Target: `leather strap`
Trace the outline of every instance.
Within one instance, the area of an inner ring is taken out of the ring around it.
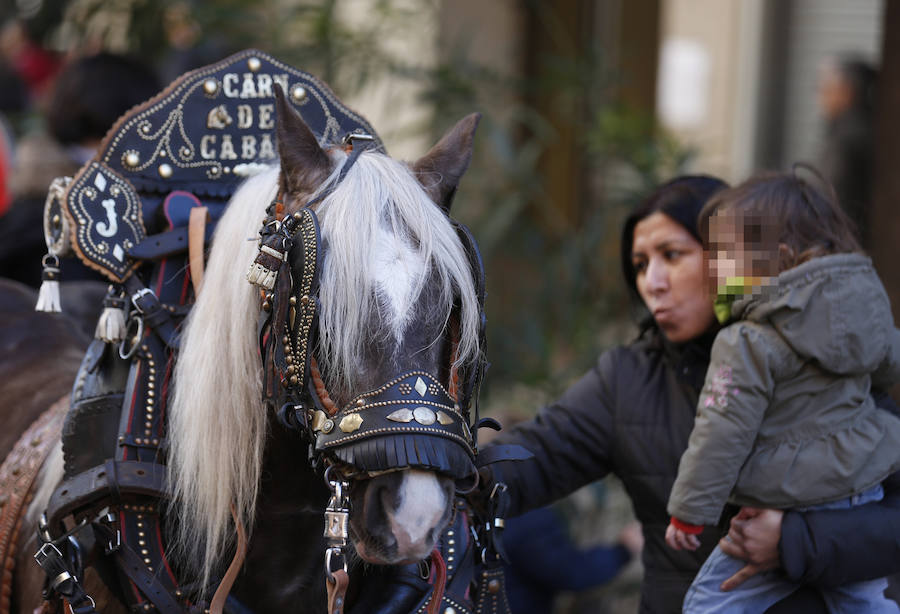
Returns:
[[[210,614],[222,614],[229,593],[242,567],[247,550],[247,541],[244,529],[237,517],[234,503],[231,506],[231,513],[236,529],[238,538],[236,550],[234,557],[216,591],[212,600],[209,611]]]
[[[443,558],[439,549],[435,548],[431,555],[432,567],[434,579],[433,582],[433,588],[431,598],[427,608],[427,614],[439,614],[447,581],[447,566]]]
[[[64,481],[54,492],[48,505],[48,520],[51,527],[58,526],[66,517],[74,512],[96,505],[106,505],[110,502],[117,503],[121,501],[123,495],[138,495],[146,497],[159,498],[166,496],[165,467],[157,463],[134,461],[116,461],[110,458],[105,463],[78,474],[72,478]]]
[[[346,593],[349,582],[349,577],[346,571],[340,569],[332,573],[334,581],[327,579],[326,582],[328,609],[328,614],[343,614],[345,603]]]
[[[178,604],[174,597],[159,580],[156,573],[150,570],[139,555],[132,550],[127,544],[122,543],[111,552],[118,567],[134,584],[141,593],[163,614],[184,614],[185,608]],[[112,534],[108,528],[94,524],[107,540],[111,540]]]
[[[522,446],[518,445],[506,444],[508,445],[495,445],[478,451],[476,458],[476,465],[480,467],[497,462],[504,461],[515,461],[528,460],[534,456],[531,452]]]
[[[189,248],[189,227],[183,227],[146,237],[140,242],[125,251],[132,258],[142,260],[156,260],[182,253]],[[212,236],[214,225],[208,224],[204,231],[204,238],[207,242]]]
[[[39,470],[58,438],[69,403],[68,396],[58,401],[43,413],[25,432],[0,466],[0,569],[2,573],[0,584],[0,613],[9,614],[17,539],[25,512],[33,496]]]
[[[174,349],[178,349],[178,338],[176,328],[172,318],[172,314],[164,307],[156,295],[145,287],[136,276],[131,276],[125,283],[126,289],[131,296],[134,304],[139,310],[145,326],[150,329],[169,347]]]
[[[199,295],[204,273],[204,256],[205,236],[209,215],[207,206],[191,208],[188,227],[188,246],[190,274],[195,296]]]

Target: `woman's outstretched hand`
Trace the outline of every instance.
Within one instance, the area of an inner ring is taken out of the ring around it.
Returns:
[[[780,565],[778,546],[780,540],[783,511],[779,510],[743,507],[736,516],[732,518],[728,534],[719,541],[719,546],[725,554],[745,561],[746,565],[720,585],[722,592],[733,589],[757,573],[776,568]]]

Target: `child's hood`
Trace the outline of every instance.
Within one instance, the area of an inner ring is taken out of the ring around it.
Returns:
[[[733,315],[744,319],[771,324],[798,355],[816,361],[829,371],[840,374],[859,374],[873,372],[889,353],[894,327],[888,296],[869,259],[861,254],[836,254],[812,259],[779,275],[767,295],[742,300],[734,305]]]

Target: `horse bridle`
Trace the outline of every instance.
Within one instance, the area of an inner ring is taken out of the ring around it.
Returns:
[[[321,233],[313,205],[327,197],[372,141],[370,136],[358,132],[349,134],[344,140],[351,150],[336,180],[292,215],[283,216],[280,198],[270,205],[260,231],[259,252],[247,275],[249,281],[263,289],[259,336],[264,373],[263,391],[267,405],[277,409],[281,422],[304,433],[310,442],[310,461],[316,469],[327,464],[326,481],[332,493],[326,513],[326,573],[332,582],[336,562],[346,571],[347,520],[349,512],[348,479],[359,474],[372,475],[405,467],[418,467],[440,472],[459,480],[475,478],[478,418],[477,393],[485,368],[484,268],[474,237],[466,227],[452,220],[468,259],[473,276],[479,308],[480,351],[477,357],[452,372],[448,391],[432,373],[417,371],[401,372],[380,387],[358,395],[339,409],[328,395],[312,351],[315,344],[319,306],[318,289],[322,260]],[[469,424],[470,406],[475,400],[475,421]]]

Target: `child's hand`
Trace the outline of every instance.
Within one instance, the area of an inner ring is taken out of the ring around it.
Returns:
[[[684,549],[694,551],[699,547],[700,541],[697,535],[688,533],[675,527],[671,522],[666,530],[665,539],[668,546],[676,550],[680,550]]]

